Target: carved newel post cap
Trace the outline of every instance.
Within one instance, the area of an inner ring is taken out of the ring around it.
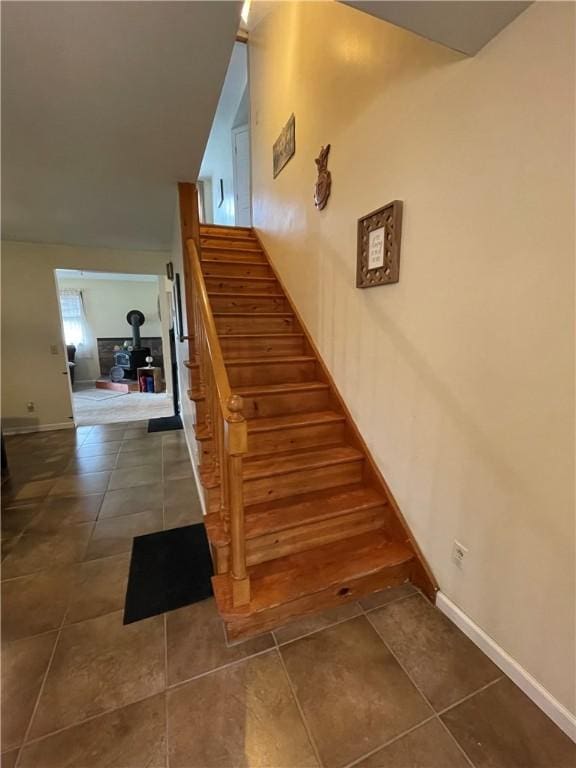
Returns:
[[[237,422],[243,420],[242,412],[243,406],[243,400],[241,396],[237,395],[231,395],[228,400],[227,405],[228,409],[231,414],[229,420]]]

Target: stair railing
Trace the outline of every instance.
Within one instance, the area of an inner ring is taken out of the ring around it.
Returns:
[[[202,271],[199,247],[199,227],[188,227],[182,222],[184,253],[185,278],[189,283],[186,293],[188,323],[194,335],[189,337],[191,359],[196,365],[197,379],[194,383],[196,389],[204,398],[204,433],[209,436],[211,444],[209,472],[213,481],[212,485],[219,488],[219,516],[224,529],[230,540],[230,571],[232,590],[232,601],[234,606],[246,605],[250,600],[250,583],[247,571],[246,558],[243,489],[243,457],[247,450],[247,424],[242,412],[243,402],[241,397],[232,393]],[[183,192],[182,187],[194,187],[194,185],[180,185],[180,199],[182,212]]]

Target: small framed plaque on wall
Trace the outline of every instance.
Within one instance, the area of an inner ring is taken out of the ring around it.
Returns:
[[[396,200],[358,220],[357,270],[356,287],[362,288],[399,282],[400,245],[402,218],[402,201]]]

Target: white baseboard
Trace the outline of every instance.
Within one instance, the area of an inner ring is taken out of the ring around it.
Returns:
[[[563,705],[528,672],[442,592],[437,592],[436,606],[473,641],[523,692],[572,740],[576,743],[576,717]]]
[[[191,439],[195,439],[195,435],[189,435],[187,427],[189,423],[186,418],[182,407],[180,415],[183,425],[183,431],[190,459],[201,505],[203,515],[206,516],[207,510],[203,486],[200,477],[199,472],[198,457],[192,446]],[[190,429],[194,430],[194,424]]]
[[[42,425],[38,425],[22,427],[4,427],[2,430],[5,435],[11,435],[31,433],[50,431],[74,429],[75,427],[74,421],[57,423]]]

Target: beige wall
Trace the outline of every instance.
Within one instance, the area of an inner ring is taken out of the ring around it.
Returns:
[[[471,60],[337,3],[280,3],[250,36],[254,220],[437,577],[442,590],[557,698],[574,711],[575,669],[573,368],[574,354],[574,6],[549,2],[532,6]],[[405,201],[400,284],[362,291],[355,288],[356,219],[395,198]],[[296,115],[296,154],[275,181],[272,177],[272,144],[291,113]],[[314,209],[315,157],[325,143],[331,143],[332,196],[324,212]],[[462,571],[450,561],[454,538],[470,549]]]
[[[2,242],[2,423],[4,428],[44,426],[69,423],[72,416],[68,379],[63,373],[66,369],[65,354],[63,347],[54,270],[58,268],[97,270],[112,272],[163,274],[170,254],[160,252],[126,251],[28,243]],[[35,402],[35,411],[29,414],[26,406],[28,401]]]

